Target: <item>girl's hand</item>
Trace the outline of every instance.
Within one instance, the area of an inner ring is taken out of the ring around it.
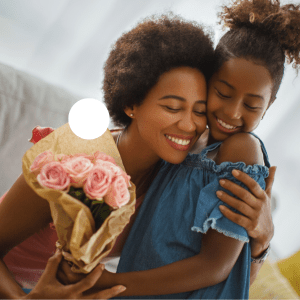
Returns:
[[[56,274],[60,263],[62,258],[61,251],[57,251],[48,261],[46,268],[39,281],[35,287],[30,293],[23,297],[23,299],[91,299],[108,299],[114,297],[126,289],[122,286],[116,286],[110,289],[103,290],[99,292],[94,292],[84,293],[91,288],[92,288],[102,274],[102,266],[100,265],[95,268],[91,273],[84,278],[78,282],[74,284],[66,285],[61,284],[56,278]]]
[[[71,267],[65,259],[62,259],[62,260],[59,265],[57,273],[57,278],[62,284],[67,285],[76,283],[83,279],[88,275],[85,274],[75,273],[71,271]],[[104,268],[104,265],[100,265],[103,266]]]
[[[228,180],[224,180],[224,183],[220,185],[231,192],[241,200],[235,198],[230,196],[225,192],[222,192],[220,196],[218,194],[218,198],[243,214],[242,215],[236,213],[224,206],[220,206],[220,209],[224,216],[235,223],[245,228],[252,239],[251,246],[252,256],[255,257],[259,256],[268,246],[274,234],[274,227],[271,214],[271,192],[276,169],[274,166],[269,169],[269,176],[266,180],[266,189],[265,191],[260,187],[258,183],[246,174],[238,170],[237,174],[235,169],[232,173],[234,177],[245,184],[251,192]]]

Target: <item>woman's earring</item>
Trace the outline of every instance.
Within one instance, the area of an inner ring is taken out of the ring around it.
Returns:
[[[135,115],[132,113],[131,112],[130,117],[133,117]]]
[[[207,130],[209,127],[207,124],[206,126]]]

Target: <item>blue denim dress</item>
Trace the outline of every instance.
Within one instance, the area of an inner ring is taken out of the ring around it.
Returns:
[[[249,299],[251,252],[248,235],[246,230],[223,216],[219,209],[219,205],[227,205],[216,197],[216,190],[224,190],[219,184],[220,178],[225,178],[245,187],[231,175],[231,170],[237,169],[245,172],[253,178],[265,189],[265,179],[268,175],[270,166],[265,148],[261,141],[266,166],[256,165],[247,166],[242,162],[233,163],[229,162],[224,162],[219,165],[207,157],[207,153],[219,147],[222,142],[218,142],[207,147],[199,154],[189,154],[183,163],[175,165],[163,162],[160,170],[150,187],[148,191],[123,249],[117,271],[119,273],[146,270],[156,268],[197,255],[200,251],[202,234],[206,233],[210,227],[225,235],[245,242],[241,253],[228,278],[224,281],[216,285],[189,292],[165,295],[128,297],[128,298],[189,299]]]

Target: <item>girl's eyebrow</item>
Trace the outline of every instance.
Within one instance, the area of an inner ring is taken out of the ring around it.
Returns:
[[[184,98],[179,96],[173,95],[168,95],[164,96],[158,100],[170,99],[174,99],[184,102],[188,101]],[[206,104],[206,100],[197,100],[196,103],[205,104]]]
[[[235,87],[228,83],[227,81],[219,79],[218,81],[225,84],[226,85],[230,88],[234,90],[236,90]],[[249,93],[245,94],[250,97],[254,97],[259,98],[262,100],[264,100],[263,96]]]

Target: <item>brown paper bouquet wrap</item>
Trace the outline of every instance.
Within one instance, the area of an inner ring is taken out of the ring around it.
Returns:
[[[49,150],[54,154],[60,154],[71,155],[79,153],[92,154],[99,150],[114,158],[118,166],[125,171],[121,158],[113,138],[109,130],[97,139],[89,140],[85,140],[80,138],[74,134],[67,123],[54,131],[31,147],[24,155],[22,161],[23,174],[28,185],[41,197],[49,201],[53,222],[56,228],[58,239],[57,246],[62,249],[65,259],[73,263],[72,271],[79,273],[88,273],[92,271],[101,260],[107,256],[112,249],[117,238],[129,221],[131,216],[135,210],[135,187],[132,182],[129,188],[130,198],[129,202],[124,206],[112,211],[98,230],[95,230],[95,223],[90,209],[85,205],[65,192],[48,188],[41,187],[37,180],[35,175],[30,171],[30,167],[37,156],[43,152]]]

